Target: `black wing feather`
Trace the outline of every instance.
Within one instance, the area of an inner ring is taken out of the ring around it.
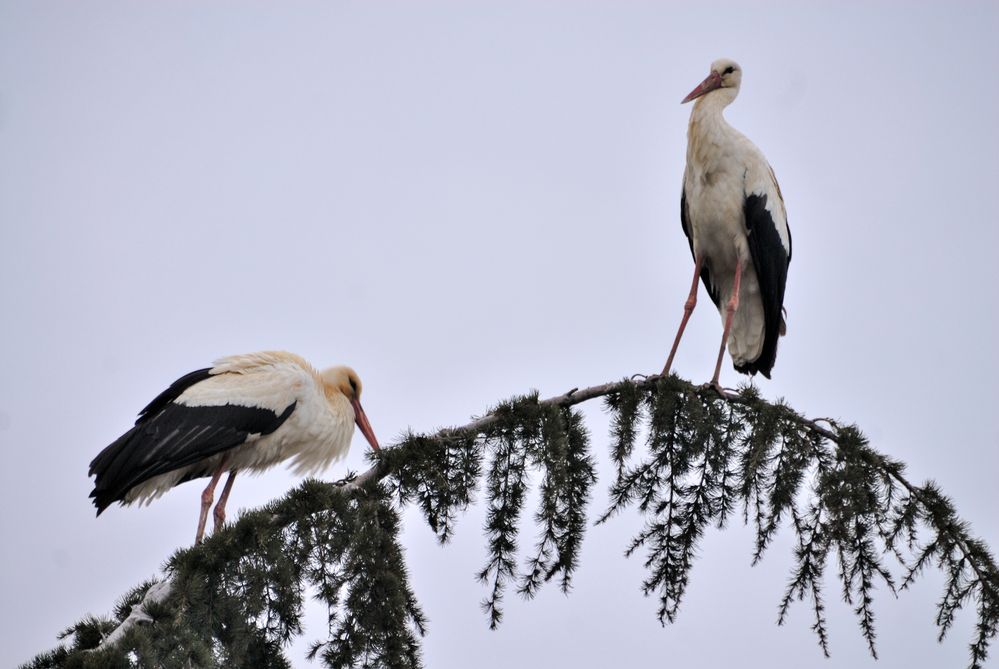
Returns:
[[[210,377],[210,368],[204,368],[189,373],[179,378],[140,411],[135,424],[137,426],[144,423],[178,397],[188,388]],[[103,450],[90,464],[89,475],[93,476],[97,471],[106,469],[109,463],[106,461],[117,452],[114,447],[124,438],[132,434],[135,430],[131,430],[118,440]]]
[[[95,476],[95,487],[91,494],[99,514],[115,501],[122,501],[130,489],[156,476],[195,464],[244,443],[250,434],[267,435],[277,430],[292,413],[296,405],[292,403],[280,415],[269,409],[236,405],[210,406],[191,406],[178,404],[174,401],[184,390],[210,376],[206,370],[198,370],[179,379],[150,403],[140,414],[135,426],[103,450],[90,464],[90,474]],[[206,469],[202,472],[191,472],[184,480],[212,474]]]
[[[138,424],[148,417],[154,414],[181,395],[188,388],[203,380],[208,379],[211,375],[211,368],[204,368],[189,373],[178,379],[149,403],[146,407],[141,410],[135,423]]]
[[[741,373],[752,374],[759,372],[768,379],[776,358],[777,345],[781,330],[783,302],[790,256],[781,241],[777,228],[767,207],[767,195],[749,194],[744,203],[745,224],[747,228],[749,248],[759,284],[764,313],[764,343],[760,356],[755,360],[735,369]],[[790,229],[788,232],[790,246]]]
[[[720,308],[720,292],[713,282],[712,276],[707,263],[703,263],[700,273],[700,278],[716,308]],[[688,216],[685,189],[681,192],[681,220],[683,231],[687,238],[692,257],[696,261],[696,255],[693,248],[693,242],[691,228]]]

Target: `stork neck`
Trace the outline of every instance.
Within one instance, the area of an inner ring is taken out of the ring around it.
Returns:
[[[690,118],[690,128],[692,132],[698,127],[708,128],[719,125],[729,127],[723,116],[723,111],[735,98],[736,91],[732,89],[719,89],[696,99]]]
[[[736,89],[719,89],[697,99],[691,114],[688,127],[688,137],[687,160],[689,166],[711,170],[723,153],[720,147],[739,133],[727,123],[722,113],[724,109],[735,97]]]

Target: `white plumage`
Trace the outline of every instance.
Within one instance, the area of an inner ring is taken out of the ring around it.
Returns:
[[[215,511],[216,529],[224,522],[226,501],[237,471],[257,473],[286,460],[296,475],[314,474],[346,455],[356,423],[375,450],[379,446],[360,403],[361,383],[355,372],[347,367],[333,367],[320,373],[299,356],[285,352],[262,352],[221,358],[212,367],[190,373],[173,384],[142,411],[134,427],[99,454],[91,464],[90,474],[96,476],[93,498],[99,514],[112,503],[148,503],[176,485],[195,478],[212,477],[203,497],[197,540],[201,538],[216,484],[226,470],[231,473]]]
[[[737,97],[743,71],[734,61],[723,59],[712,64],[710,74],[683,102],[697,99],[689,120],[687,158],[681,198],[681,221],[695,261],[695,274],[685,313],[663,373],[668,373],[686,323],[696,304],[697,278],[701,278],[721,315],[724,333],[712,383],[719,388],[720,363],[727,343],[736,370],[751,375],[759,372],[769,378],[775,360],[778,337],[784,334],[783,300],[788,266],[791,258],[791,238],[780,188],[764,155],[750,140],[729,125],[721,112]]]

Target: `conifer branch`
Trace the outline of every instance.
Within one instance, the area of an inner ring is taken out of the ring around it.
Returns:
[[[948,579],[935,617],[942,638],[951,627],[957,611],[974,600],[978,622],[971,648],[971,667],[981,667],[999,625],[999,572],[986,544],[975,538],[934,484],[915,485],[905,478],[903,465],[873,450],[856,428],[799,415],[783,403],[769,404],[751,387],[721,397],[713,388],[692,385],[678,378],[653,376],[578,389],[542,401],[536,394],[510,400],[465,425],[427,435],[407,434],[396,447],[383,449],[366,472],[334,484],[310,480],[265,508],[247,513],[200,546],[178,552],[168,564],[166,580],[139,587],[124,598],[113,620],[87,618],[68,630],[74,644],[34,658],[31,668],[62,666],[77,653],[96,648],[92,666],[133,666],[137,662],[163,666],[286,665],[280,648],[301,630],[302,589],[310,583],[329,608],[329,636],[311,651],[329,667],[420,667],[419,638],[426,625],[409,585],[398,539],[399,519],[389,500],[417,506],[443,544],[452,536],[458,515],[472,503],[485,469],[487,563],[479,576],[491,589],[484,603],[492,627],[500,624],[505,586],[517,580],[519,594],[528,598],[555,576],[568,593],[586,526],[586,508],[596,476],[581,415],[572,407],[602,397],[611,413],[611,456],[618,472],[610,488],[610,504],[598,524],[633,504],[648,520],[627,551],[647,550],[645,592],[660,597],[660,616],[666,623],[678,614],[701,536],[710,523],[722,527],[738,503],[757,532],[753,563],[763,557],[777,531],[787,525],[796,534],[795,567],[779,607],[778,624],[783,623],[793,600],[811,598],[819,647],[829,655],[822,581],[830,557],[836,560],[844,599],[851,605],[872,654],[876,654],[873,597],[877,582],[894,592],[905,589],[930,563],[940,565]],[[538,539],[522,573],[517,567],[517,538],[530,470],[539,471]],[[896,557],[905,571],[900,586],[883,558]],[[647,454],[639,454],[635,443],[645,434]]]

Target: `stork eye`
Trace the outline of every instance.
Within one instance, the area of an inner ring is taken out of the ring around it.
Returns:
[[[733,66],[729,66],[724,70],[723,74],[725,75],[733,73],[735,69]]]
[[[354,379],[349,377],[348,381],[351,388],[354,394],[356,395],[357,391],[357,385]]]

